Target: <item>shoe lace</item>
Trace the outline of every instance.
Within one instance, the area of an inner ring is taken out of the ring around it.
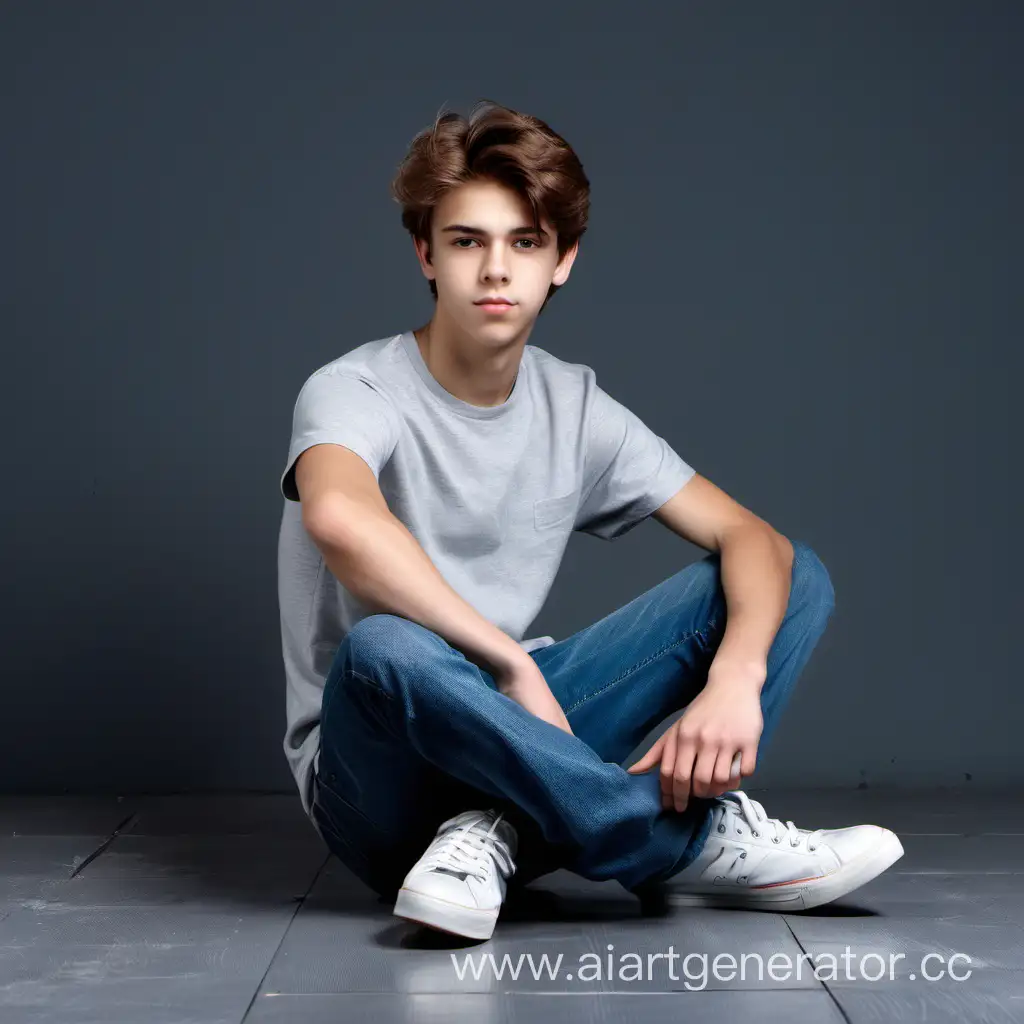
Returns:
[[[506,878],[512,877],[516,869],[508,844],[496,829],[504,817],[503,813],[486,812],[465,812],[443,823],[424,859],[424,866],[448,868],[464,872],[485,881],[495,862]]]
[[[736,826],[743,822],[749,826],[752,835],[756,837],[761,834],[760,829],[771,838],[774,843],[779,844],[783,838],[788,838],[792,847],[797,847],[805,841],[808,849],[813,852],[816,848],[816,842],[822,838],[825,829],[808,830],[798,828],[790,819],[784,822],[780,819],[768,817],[762,804],[748,797],[743,791],[735,790],[723,794],[718,798],[724,809],[723,817],[718,827],[720,832],[724,832],[730,823]],[[742,831],[737,827],[737,832]]]

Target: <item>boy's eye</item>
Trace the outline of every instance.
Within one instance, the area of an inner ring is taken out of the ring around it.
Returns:
[[[453,245],[460,247],[465,247],[460,245],[461,242],[474,242],[478,240],[470,238],[461,238],[454,241]],[[528,242],[531,247],[537,247],[537,243],[530,238],[517,239],[516,245],[520,242]]]

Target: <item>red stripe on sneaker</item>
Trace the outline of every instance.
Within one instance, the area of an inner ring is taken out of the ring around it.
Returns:
[[[752,889],[764,889],[807,882],[825,877],[825,875],[811,876],[804,878],[794,880],[763,884],[751,886]]]

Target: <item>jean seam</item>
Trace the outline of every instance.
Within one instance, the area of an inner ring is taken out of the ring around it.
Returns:
[[[354,669],[346,669],[343,674],[351,675],[368,684],[389,701],[394,702],[395,698],[383,687],[375,680],[366,676]]]
[[[564,711],[567,716],[593,698],[603,693],[625,679],[636,671],[660,657],[666,652],[696,636],[700,637],[702,641],[706,641],[705,632],[715,627],[713,620],[703,629],[694,630],[650,655],[642,661],[635,664],[610,682],[579,700]]]

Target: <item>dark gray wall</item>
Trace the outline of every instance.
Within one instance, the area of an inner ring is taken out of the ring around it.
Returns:
[[[753,785],[1022,781],[1019,415],[1010,406],[1021,368],[1022,5],[1008,2],[689,4],[628,25],[621,10],[475,11],[465,28],[420,5],[381,8],[377,24],[355,24],[343,3],[29,3],[2,7],[4,251],[4,669],[0,788],[10,791],[292,790],[283,754],[284,696],[275,587],[279,487],[297,389],[311,370],[360,343],[419,325],[432,302],[386,187],[411,138],[446,104],[466,113],[483,96],[542,117],[575,146],[593,182],[593,217],[570,281],[537,323],[530,342],[595,369],[599,380],[709,478],[788,535],[811,543],[832,572],[837,608]],[[650,521],[614,544],[578,535],[533,633],[567,636],[704,553]]]

